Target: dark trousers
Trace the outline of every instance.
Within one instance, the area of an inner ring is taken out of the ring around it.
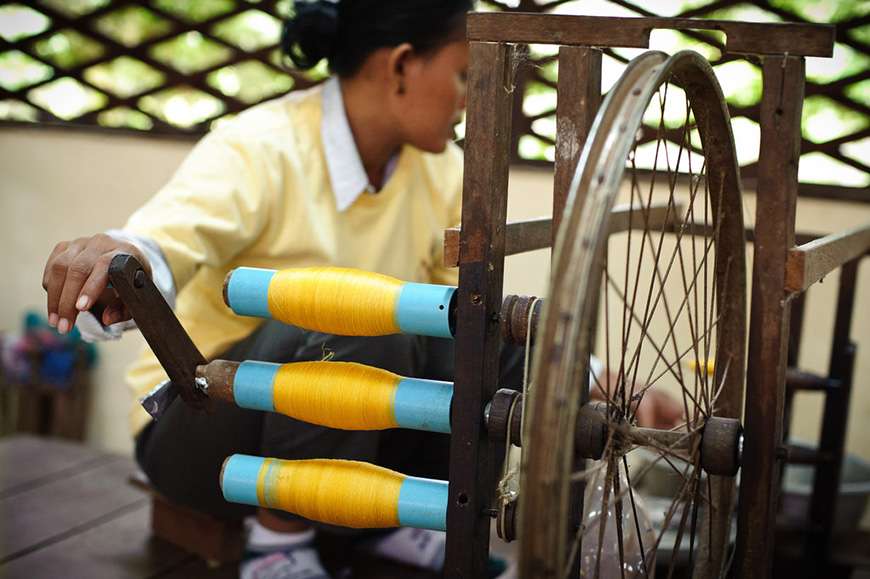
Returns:
[[[408,430],[364,431],[345,431],[309,424],[278,414],[244,409],[228,403],[216,403],[210,414],[193,411],[178,399],[160,420],[149,424],[136,439],[136,460],[157,490],[170,500],[224,519],[238,519],[254,513],[254,507],[226,502],[222,497],[219,480],[222,463],[230,454],[239,453],[285,459],[331,458],[365,461],[395,470],[407,475],[447,480],[448,476],[449,435]],[[233,347],[219,358],[236,361],[253,360],[281,363],[318,360],[331,356],[332,360],[357,362],[385,369],[403,376],[453,381],[453,340],[404,335],[376,337],[343,337],[307,331],[270,320],[249,337]],[[522,379],[522,351],[518,348],[505,348],[502,355],[502,386],[519,387]],[[293,518],[291,514],[275,511],[280,517]]]

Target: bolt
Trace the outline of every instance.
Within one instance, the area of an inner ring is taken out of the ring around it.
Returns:
[[[139,269],[135,272],[133,281],[134,287],[139,288],[144,287],[145,283],[146,275],[143,269]]]

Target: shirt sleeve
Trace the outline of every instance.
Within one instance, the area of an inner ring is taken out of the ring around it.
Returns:
[[[443,228],[455,227],[459,226],[461,221],[462,201],[463,159],[461,150],[450,144],[448,169],[445,173],[446,177],[445,188],[447,207],[447,220]],[[443,230],[438,235],[433,249],[434,253],[432,262],[431,283],[458,286],[459,267],[444,267],[444,235]]]
[[[256,144],[241,138],[212,133],[198,143],[167,185],[130,217],[123,230],[129,234],[149,239],[157,245],[172,273],[174,291],[180,291],[193,276],[200,265],[222,266],[257,239],[265,227],[274,193],[267,154]]]

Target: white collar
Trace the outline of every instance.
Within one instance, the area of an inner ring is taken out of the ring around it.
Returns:
[[[338,211],[342,212],[352,205],[362,193],[375,193],[376,189],[370,182],[357,149],[345,110],[338,77],[332,77],[324,83],[322,98],[322,118],[321,131],[328,171]],[[397,156],[393,156],[385,169],[384,182],[388,180],[396,165]]]

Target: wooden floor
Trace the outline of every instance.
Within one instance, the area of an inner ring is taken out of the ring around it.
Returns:
[[[25,436],[0,438],[0,579],[79,578],[142,579],[146,578],[187,579],[220,579],[237,577],[237,566],[232,564],[212,570],[201,560],[164,541],[150,536],[150,497],[126,482],[135,469],[132,459],[104,453],[82,445],[57,440]],[[359,579],[432,579],[436,575],[381,561],[355,559],[341,577]]]

